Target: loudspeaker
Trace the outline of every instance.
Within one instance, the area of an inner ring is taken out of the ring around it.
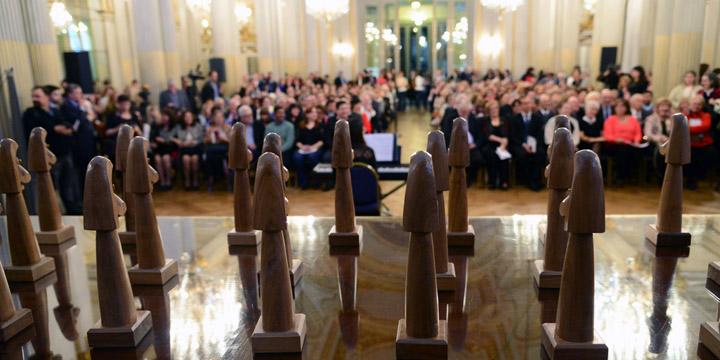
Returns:
[[[210,58],[209,61],[210,71],[216,71],[218,74],[218,82],[226,82],[225,62],[225,58]]]
[[[80,85],[84,93],[88,94],[93,93],[93,79],[89,56],[89,52],[64,52],[63,56],[65,68],[66,80],[70,83],[74,83]]]
[[[608,66],[615,65],[617,60],[617,47],[602,47],[601,53],[600,72],[601,73],[608,69]]]

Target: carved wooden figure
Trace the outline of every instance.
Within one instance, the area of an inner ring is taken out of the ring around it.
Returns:
[[[557,115],[556,118],[554,131],[560,128],[565,128],[570,130],[570,123],[568,117],[564,115]],[[547,224],[542,224],[538,227],[540,238],[539,238],[544,247],[544,244],[546,237]],[[551,143],[547,148],[547,153],[549,159],[552,151],[553,144]],[[545,173],[546,179],[549,174],[549,168],[546,166]]]
[[[0,342],[4,342],[11,338],[34,323],[30,310],[21,308],[22,309],[16,309],[14,305],[6,277],[2,267],[2,263],[0,263]],[[2,205],[0,205],[0,213],[2,213]]]
[[[449,220],[447,236],[449,246],[474,246],[475,238],[475,233],[473,227],[468,222],[466,168],[470,163],[468,137],[468,125],[466,120],[462,118],[456,118],[453,123],[448,155],[448,164],[451,168],[450,174],[448,220]]]
[[[720,306],[718,306],[718,313],[717,318],[713,321],[702,323],[699,333],[699,339],[701,344],[707,348],[716,358],[720,358]],[[708,267],[706,283],[706,289],[717,298],[720,294],[720,261],[716,261],[709,263]]]
[[[283,165],[281,145],[281,139],[279,135],[275,133],[269,133],[265,138],[263,144],[262,153],[270,152],[279,157],[279,167],[281,172],[283,189],[283,197],[287,205],[288,201],[284,195],[285,191],[285,184],[289,177],[289,172]],[[303,273],[302,260],[293,258],[292,246],[288,230],[286,227],[283,231],[283,236],[290,275],[293,288],[300,280]],[[288,207],[284,207],[286,211],[285,215],[287,216]]]
[[[55,190],[50,171],[52,166],[56,161],[55,155],[49,150],[45,140],[47,135],[46,130],[40,127],[36,127],[31,131],[28,148],[28,170],[37,174],[37,195],[41,203],[38,207],[38,216],[40,227],[40,231],[35,233],[39,244],[59,244],[75,237],[74,227],[63,225]]]
[[[594,280],[593,233],[601,233],[605,231],[605,210],[602,171],[598,156],[592,150],[581,150],[575,154],[574,165],[574,174],[571,194],[565,198],[560,206],[560,214],[565,217],[565,228],[570,234],[562,274],[556,323],[546,323],[542,325],[542,347],[550,359],[608,359],[608,348],[594,330]]]
[[[128,151],[126,176],[128,180],[127,187],[128,191],[133,194],[135,203],[136,229],[136,236],[138,264],[128,270],[131,284],[161,285],[165,283],[178,273],[178,265],[175,259],[166,259],[155,213],[152,197],[153,184],[158,181],[158,174],[148,163],[147,155],[148,141],[142,137],[136,137],[131,140]]]
[[[438,216],[438,228],[432,235],[435,258],[434,257],[437,281],[437,286],[439,291],[455,291],[455,281],[456,277],[454,265],[448,258],[448,241],[446,224],[444,194],[449,188],[449,178],[447,149],[442,131],[435,130],[428,134],[427,152],[431,154],[432,158],[436,188]]]
[[[683,165],[691,162],[691,142],[687,118],[679,112],[673,116],[673,125],[669,140],[660,147],[660,152],[665,156],[666,168],[660,198],[660,204],[656,224],[649,224],[646,229],[645,234],[648,239],[658,247],[668,247],[689,246],[691,242],[691,234],[682,232],[682,217]]]
[[[435,183],[436,183],[431,154],[419,150],[411,156],[403,214],[403,230],[410,232],[405,301],[405,318],[399,322],[396,340],[396,356],[400,359],[438,359],[447,358],[448,343],[446,320],[439,320],[439,310],[432,235],[438,229],[438,215]]]
[[[566,128],[559,128],[555,131],[551,147],[550,162],[546,169],[546,174],[548,181],[549,193],[547,211],[547,225],[544,246],[544,259],[535,261],[533,269],[535,280],[539,288],[559,288],[566,248],[569,235],[564,226],[564,220],[559,211],[560,204],[567,195],[573,179],[573,158],[575,150],[570,131]]]
[[[119,236],[124,252],[134,256],[136,253],[136,224],[134,195],[128,191],[128,186],[129,180],[127,174],[127,158],[130,142],[135,132],[131,126],[123,124],[120,129],[117,136],[116,143],[115,170],[121,173],[122,183],[122,198],[126,205],[127,209],[125,216],[126,231],[119,232]]]
[[[255,191],[254,228],[262,231],[260,285],[263,292],[262,301],[262,314],[251,337],[252,349],[254,353],[297,353],[302,352],[306,331],[305,314],[295,314],[291,283],[283,237],[283,231],[287,229],[287,218],[282,176],[279,157],[272,152],[263,154],[259,159],[256,172]]]
[[[253,212],[252,197],[248,172],[252,158],[252,153],[247,147],[244,124],[239,122],[234,124],[231,131],[228,161],[228,167],[234,170],[234,222],[235,228],[228,233],[228,245],[235,245],[256,246],[260,240],[260,231],[252,230],[253,220],[252,222]]]
[[[356,225],[355,218],[355,211],[351,180],[350,170],[353,166],[353,160],[354,156],[351,144],[348,122],[344,120],[340,120],[335,124],[332,151],[332,165],[336,170],[335,193],[335,224],[331,229],[329,235],[329,242],[330,246],[360,246],[362,239],[362,226]]]
[[[52,258],[42,256],[30,220],[24,197],[22,191],[24,187],[31,179],[30,174],[22,167],[16,154],[18,146],[14,140],[6,138],[0,141],[0,189],[0,193],[6,194],[6,207],[8,230],[8,237],[12,266],[5,266],[5,274],[9,281],[35,281],[49,274],[56,269]]]
[[[89,163],[86,178],[84,201],[84,229],[96,232],[96,245],[98,298],[101,320],[88,331],[88,342],[90,347],[133,347],[138,345],[141,340],[152,327],[150,312],[136,310],[128,274],[125,268],[120,242],[117,234],[118,216],[125,212],[125,203],[113,193],[111,184],[112,174],[112,165],[107,158],[97,156]]]

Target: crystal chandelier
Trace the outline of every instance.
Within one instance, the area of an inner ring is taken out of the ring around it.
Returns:
[[[67,10],[64,3],[56,1],[51,5],[50,16],[54,26],[61,29],[66,27],[71,21],[72,23],[73,18]]]
[[[326,20],[329,22],[349,12],[349,0],[306,0],[305,3],[306,7],[306,11],[308,14],[321,20]]]
[[[234,10],[238,23],[241,27],[245,25],[249,22],[249,20],[252,15],[252,9],[248,7],[243,3],[240,3],[235,6]]]
[[[523,2],[523,0],[481,0],[481,5],[489,9],[497,11],[500,18],[502,15],[506,10],[510,10],[514,12]]]
[[[211,4],[212,0],[186,0],[187,5],[188,5],[193,13],[207,14],[210,12],[211,8]]]

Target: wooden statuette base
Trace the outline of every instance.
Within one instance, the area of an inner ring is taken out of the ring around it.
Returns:
[[[404,318],[399,321],[396,342],[396,359],[447,359],[448,353],[447,324],[445,320],[439,320],[438,327],[438,335],[433,338],[413,338],[408,336],[406,330],[406,322]]]
[[[46,232],[40,231],[35,233],[39,245],[48,244],[53,244],[55,245],[60,244],[75,237],[74,226],[67,225],[56,231],[50,231]]]
[[[303,267],[303,263],[301,259],[293,259],[293,265],[291,270],[290,268],[290,278],[293,288],[295,287],[302,277],[304,268]]]
[[[302,351],[307,330],[306,319],[304,314],[294,314],[294,328],[285,332],[264,332],[262,318],[259,319],[250,339],[253,353],[300,353]]]
[[[8,320],[0,324],[0,343],[8,340],[19,333],[24,329],[28,327],[33,324],[33,320],[32,316],[31,311],[23,308],[16,310],[15,315]]]
[[[87,332],[89,346],[95,348],[112,348],[133,347],[137,346],[147,333],[152,327],[152,319],[149,311],[137,310],[137,320],[134,324],[115,328],[103,328],[100,320],[91,328]]]
[[[709,263],[708,267],[707,276],[708,279],[713,281],[718,284],[720,284],[720,261],[717,261]]]
[[[343,233],[336,232],[334,224],[330,231],[329,236],[329,245],[332,247],[342,247],[347,246],[358,247],[362,243],[363,233],[363,229],[361,225],[356,225],[355,232]]]
[[[677,233],[663,232],[658,231],[655,224],[649,224],[646,228],[645,234],[646,238],[658,247],[675,247],[690,246],[691,242],[691,234],[681,232]]]
[[[55,264],[53,258],[49,257],[43,257],[41,260],[34,264],[25,266],[7,266],[4,268],[6,277],[9,282],[33,282],[47,275],[55,270]]]
[[[136,245],[136,232],[130,232],[127,231],[123,232],[119,232],[118,234],[120,241],[121,245]]]
[[[696,354],[700,360],[718,360],[719,358],[713,354],[711,350],[701,342],[699,342]]]
[[[77,244],[77,240],[73,237],[68,240],[58,244],[39,244],[40,252],[45,255],[58,255],[63,253],[71,248]]]
[[[456,291],[456,274],[454,265],[452,262],[448,262],[448,271],[444,273],[436,273],[437,285],[437,291]]]
[[[130,283],[134,285],[161,285],[166,283],[174,276],[178,274],[178,265],[176,260],[172,259],[166,259],[165,265],[159,268],[151,269],[140,269],[138,264],[128,270],[128,274],[130,279]]]
[[[30,295],[40,294],[40,293],[45,291],[49,287],[57,283],[58,279],[57,272],[53,271],[47,275],[35,281],[8,282],[9,287],[11,292],[15,294]]]
[[[712,352],[713,356],[720,357],[720,333],[719,329],[720,323],[716,322],[706,322],[701,324],[699,335],[699,341]]]
[[[533,274],[535,281],[539,288],[546,288],[559,289],[562,275],[562,271],[553,271],[544,269],[544,260],[540,259],[535,261],[532,266]]]
[[[235,232],[233,228],[227,235],[228,241],[228,246],[256,246],[260,244],[261,240],[261,231],[257,230],[252,231],[248,232]]]
[[[551,360],[604,360],[608,359],[608,348],[601,339],[596,332],[593,341],[587,342],[570,342],[560,339],[555,336],[556,323],[546,323],[542,325],[542,346]]]
[[[449,247],[474,247],[475,241],[475,233],[474,229],[472,225],[468,225],[468,232],[447,232],[448,244]]]

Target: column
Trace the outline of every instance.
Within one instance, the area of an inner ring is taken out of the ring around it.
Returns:
[[[94,29],[98,27],[102,28],[102,37],[98,40],[98,33],[94,32],[92,38],[93,42],[93,46],[96,51],[100,48],[105,48],[107,53],[105,75],[116,89],[122,89],[125,85],[123,77],[120,49],[117,39],[114,7],[112,2],[105,2],[103,1],[99,3],[101,7],[98,11],[91,11],[91,28]],[[102,47],[97,46],[99,42],[102,42]]]
[[[559,45],[559,51],[556,55],[555,70],[562,70],[568,75],[574,66],[578,64],[578,56],[579,36],[580,22],[583,18],[583,10],[582,2],[575,0],[559,0],[558,7],[557,17],[560,21],[557,30],[557,41]]]
[[[154,1],[138,0],[133,0],[133,20],[136,37],[136,46],[141,85],[150,85],[151,97],[151,102],[155,103],[160,93],[164,88],[168,77],[164,53],[163,35],[160,17],[160,12],[159,3]]]
[[[35,82],[39,84],[58,84],[62,78],[64,73],[60,67],[60,62],[57,44],[55,35],[53,31],[53,25],[49,15],[49,8],[47,0],[27,0],[20,1],[25,32],[30,57],[30,61]]]
[[[720,0],[708,0],[706,5],[702,43],[701,62],[709,64],[711,69],[715,67],[720,60],[720,49],[717,45],[718,40],[720,40],[720,26],[718,26],[717,16],[720,12]]]
[[[258,63],[260,72],[272,72],[277,75],[284,73],[285,62],[283,42],[294,47],[298,41],[289,41],[285,42],[284,36],[289,34],[285,30],[287,29],[296,33],[298,17],[294,16],[283,16],[283,12],[279,3],[277,0],[266,0],[264,1],[256,2],[255,11],[255,21],[257,28],[258,58]],[[285,3],[287,14],[292,14],[297,13],[298,2],[294,2],[290,1]]]
[[[600,72],[600,64],[602,49],[604,47],[617,47],[617,54],[616,63],[620,62],[622,58],[623,48],[623,33],[625,14],[626,0],[603,0],[596,3],[596,12],[594,16],[594,24],[592,36],[591,65],[590,73],[591,79],[596,79]],[[602,83],[597,83],[598,86],[602,87]]]
[[[627,13],[625,21],[624,48],[622,59],[622,70],[627,71],[640,64],[649,70],[652,65],[652,59],[653,35],[655,20],[656,0],[628,0],[627,9]]]
[[[175,13],[173,7],[173,0],[160,0],[159,3],[160,16],[162,31],[162,40],[165,60],[165,64],[167,79],[173,78],[178,87],[181,88],[180,79],[181,70],[180,61],[176,38]]]
[[[185,0],[177,1],[177,10],[179,23],[177,24],[176,31],[177,37],[182,40],[177,43],[180,67],[180,74],[186,74],[190,69],[194,69],[197,65],[203,63],[203,59],[200,34],[201,30],[200,21],[187,5]]]
[[[225,85],[225,95],[237,92],[242,74],[240,54],[240,44],[239,29],[236,17],[234,11],[235,1],[212,1],[211,22],[213,42],[213,57],[216,57],[225,59],[226,82]],[[256,10],[263,4],[267,1],[256,2]],[[260,28],[258,28],[258,45],[260,48]],[[277,31],[276,27],[271,31]]]
[[[0,1],[0,46],[0,77],[3,88],[0,94],[7,96],[5,81],[5,71],[14,68],[14,78],[18,93],[21,110],[32,105],[31,90],[34,84],[34,80],[24,29],[22,13],[19,2],[13,1]],[[8,137],[12,136],[11,127],[11,119],[5,111],[4,104],[8,104],[7,97],[0,100],[0,112],[4,115],[0,117],[0,137]]]
[[[108,27],[114,27],[113,31],[108,31],[108,41],[110,45],[114,42],[115,46],[110,46],[116,48],[119,62],[121,79],[117,81],[113,80],[113,85],[118,86],[116,89],[121,89],[131,84],[132,80],[138,78],[140,74],[138,58],[136,57],[135,32],[132,16],[132,2],[127,0],[114,0],[114,26],[109,25]]]
[[[683,74],[689,70],[696,70],[700,62],[702,47],[702,37],[706,6],[706,2],[690,2],[678,0],[659,0],[656,22],[656,30],[653,73],[653,90],[657,97],[667,95],[671,88],[682,80]]]

